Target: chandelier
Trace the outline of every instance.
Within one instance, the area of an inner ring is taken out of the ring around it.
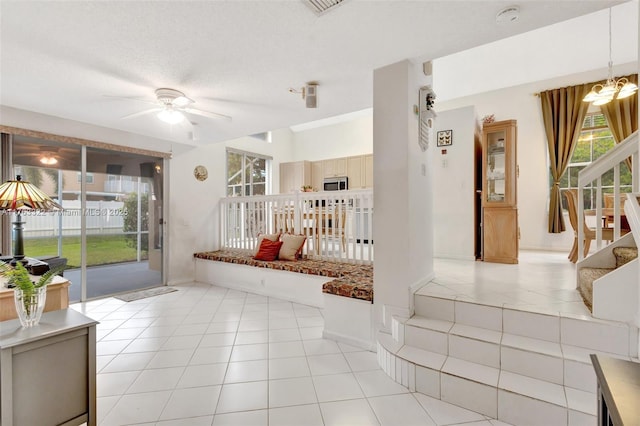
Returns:
[[[583,99],[584,102],[590,102],[594,105],[603,105],[608,103],[615,99],[622,99],[633,95],[638,89],[637,85],[629,81],[624,77],[616,80],[613,76],[612,47],[611,12],[611,8],[609,8],[609,51],[608,78],[604,84],[599,83],[594,85],[589,93]]]

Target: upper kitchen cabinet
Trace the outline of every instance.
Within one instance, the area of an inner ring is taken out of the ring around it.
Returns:
[[[347,158],[335,158],[335,159],[322,160],[323,166],[323,176],[328,178],[329,177],[340,177],[347,176]]]
[[[371,154],[351,157],[347,157],[347,173],[349,189],[356,189],[369,188],[373,187],[373,155]]]
[[[312,185],[311,166],[311,162],[307,161],[298,161],[296,162],[280,163],[280,194],[289,193],[297,190],[301,190],[302,187],[306,185]]]

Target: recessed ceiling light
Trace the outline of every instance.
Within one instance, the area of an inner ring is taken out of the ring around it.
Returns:
[[[500,24],[511,23],[517,21],[519,17],[519,7],[514,5],[503,9],[497,13],[496,18],[496,23]]]

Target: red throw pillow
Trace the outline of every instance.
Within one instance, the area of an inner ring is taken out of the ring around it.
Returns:
[[[269,261],[275,261],[278,257],[279,251],[283,243],[280,241],[271,241],[265,237],[261,243],[258,251],[254,257],[254,259],[258,260]]]

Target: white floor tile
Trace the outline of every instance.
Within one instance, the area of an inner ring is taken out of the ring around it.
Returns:
[[[194,352],[192,349],[182,349],[178,350],[158,351],[147,365],[147,368],[162,368],[182,366],[186,366],[189,362]]]
[[[216,414],[223,413],[263,409],[268,407],[268,381],[262,381],[260,382],[236,383],[223,385],[216,410]]]
[[[299,426],[303,425],[308,426],[322,426],[324,425],[319,405],[317,404],[311,404],[309,405],[303,405],[269,409],[269,426]]]
[[[177,419],[201,416],[213,414],[220,394],[221,386],[205,387],[178,389],[173,392],[165,408],[160,416],[160,420]]]
[[[182,418],[174,420],[168,420],[156,422],[154,426],[211,426],[214,416],[202,416],[200,417],[190,417]]]
[[[313,381],[317,396],[319,402],[325,402],[363,398],[364,396],[359,384],[355,377],[352,373],[345,373],[341,374],[333,375],[314,376]]]
[[[269,327],[268,322],[263,320],[246,320],[244,319],[240,321],[238,331],[256,331],[267,330]]]
[[[290,358],[277,358],[269,360],[269,379],[278,379],[310,376],[310,371],[306,357],[294,357]]]
[[[175,388],[184,371],[184,367],[174,367],[170,368],[150,369],[141,372],[132,385],[128,389],[126,393],[140,393],[164,390],[171,390]]]
[[[103,373],[107,373],[127,371],[139,371],[144,369],[155,356],[155,352],[145,352],[143,353],[138,353],[126,354],[122,353],[114,357],[102,370]]]
[[[369,426],[380,425],[378,420],[371,407],[366,399],[351,400],[323,403],[319,404],[323,417],[325,426]]]
[[[293,318],[282,318],[280,319],[277,318],[269,320],[268,329],[283,329],[298,328],[298,322]]]
[[[372,371],[356,372],[354,374],[360,385],[366,397],[371,397],[389,395],[407,393],[409,392],[407,388],[395,382],[382,370]]]
[[[336,341],[325,339],[314,339],[312,340],[307,340],[303,341],[304,348],[307,355],[316,355],[327,354],[342,353]]]
[[[277,342],[294,341],[301,340],[300,331],[296,328],[294,329],[281,329],[269,330],[269,334],[268,338],[270,343],[273,342]]]
[[[189,335],[179,336],[173,335],[175,336],[168,337],[161,349],[162,350],[192,349],[195,349],[199,344],[202,337],[201,335]]]
[[[115,396],[124,394],[131,384],[133,383],[140,373],[139,371],[134,371],[130,372],[102,373],[97,376],[96,383],[96,392],[98,397]]]
[[[227,367],[227,363],[219,363],[217,364],[207,364],[187,366],[176,387],[179,388],[184,388],[204,386],[218,385],[223,383]]]
[[[216,333],[237,332],[237,330],[239,325],[239,321],[229,321],[227,322],[212,322],[208,327],[206,331],[207,334],[212,333]]]
[[[478,413],[465,409],[419,393],[415,393],[414,396],[437,425],[446,425],[475,422],[481,422],[485,420],[484,416]]]
[[[297,357],[301,356],[305,356],[305,353],[302,341],[294,341],[290,342],[274,342],[269,344],[269,359],[278,358]]]
[[[335,374],[349,372],[351,371],[349,366],[343,354],[340,353],[336,354],[316,355],[307,357],[311,373],[313,375]]]
[[[138,338],[132,341],[127,347],[123,349],[122,353],[127,353],[150,352],[159,350],[167,339],[167,337],[156,337],[154,338]]]
[[[110,412],[105,418],[100,426],[119,426],[147,422],[153,422],[159,419],[161,413],[171,395],[171,391],[162,391],[160,392],[155,392],[125,395],[117,402]]]
[[[267,329],[262,331],[252,331],[238,332],[236,338],[235,344],[238,345],[250,344],[269,343],[269,337]]]
[[[238,412],[222,414],[216,414],[213,421],[212,426],[268,426],[269,424],[268,411],[266,410],[261,410]],[[212,425],[210,424],[206,426]]]
[[[303,328],[299,328],[300,335],[303,340],[308,340],[319,339],[323,337],[323,333],[324,327],[305,327]]]
[[[402,395],[394,395],[369,398],[369,402],[377,417],[383,426],[387,425],[391,426],[400,425],[404,425],[408,426],[413,425],[431,425],[435,426],[436,424],[428,415],[412,394],[404,394]]]
[[[347,360],[352,371],[359,371],[376,370],[380,368],[378,364],[377,359],[376,353],[367,351],[360,351],[358,352],[353,352],[345,353],[344,355]]]
[[[233,345],[236,337],[236,332],[230,333],[217,333],[205,334],[202,338],[198,347],[230,346]]]
[[[195,350],[192,357],[189,362],[190,365],[215,363],[228,362],[230,358],[232,347],[230,346],[226,346],[222,347],[209,347],[199,348]]]
[[[225,383],[231,383],[248,382],[259,381],[268,379],[268,360],[257,360],[253,361],[229,362],[225,379]]]
[[[269,380],[269,408],[317,403],[316,393],[312,381],[310,377],[297,378],[274,380]]]
[[[251,344],[249,345],[239,345],[234,347],[231,354],[230,361],[234,362],[239,361],[244,361],[257,360],[268,359],[269,344]]]

